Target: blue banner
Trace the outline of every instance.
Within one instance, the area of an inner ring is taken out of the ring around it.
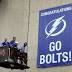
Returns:
[[[43,10],[39,12],[39,26],[38,41],[38,48],[37,63],[37,67],[43,68],[57,66],[67,65],[71,65],[72,63],[72,4],[69,4],[61,6],[48,9]]]

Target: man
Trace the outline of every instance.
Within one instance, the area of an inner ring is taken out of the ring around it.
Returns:
[[[22,50],[24,53],[24,55],[23,60],[26,65],[27,65],[27,53],[28,51],[27,42],[25,42],[22,48]]]
[[[2,42],[2,46],[6,46],[9,47],[10,45],[8,41],[7,42],[7,37],[6,39],[5,37],[4,42]]]
[[[26,41],[24,44],[24,53],[27,53],[28,52],[27,43]]]
[[[16,57],[17,59],[17,49],[18,51],[17,46],[16,37],[12,37],[14,38],[10,41],[10,47],[12,51],[13,51],[11,56],[9,57],[11,58],[15,61],[13,62],[17,62]]]
[[[20,56],[21,62],[23,65],[27,65],[27,54],[28,50],[27,46],[27,42],[23,43],[19,43],[18,48],[20,52],[20,54],[21,58]]]
[[[13,39],[14,40],[10,41],[10,47],[17,47],[16,38],[17,37],[13,37]]]
[[[23,43],[19,43],[18,48],[20,51],[20,52],[25,53],[27,53],[28,49],[27,46],[27,42]]]

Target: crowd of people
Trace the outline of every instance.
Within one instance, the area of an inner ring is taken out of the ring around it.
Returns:
[[[12,37],[14,38],[9,42],[6,37],[2,43],[1,41],[0,47],[11,48],[11,50],[13,50],[12,54],[10,56],[14,61],[15,62],[20,64],[27,65],[27,53],[28,51],[27,42],[21,43],[22,42],[18,43],[20,42],[16,42],[16,37]]]
[[[28,53],[27,52],[27,42],[23,43],[20,43],[16,42],[16,37],[12,37],[14,38],[9,42],[8,42],[6,37],[4,40],[0,45],[1,46],[3,46],[6,47],[4,46],[12,48],[16,48],[22,52]]]

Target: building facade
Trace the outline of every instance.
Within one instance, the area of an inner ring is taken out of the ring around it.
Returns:
[[[72,0],[2,0],[2,2],[0,4],[0,40],[3,40],[4,38],[8,38],[9,42],[11,40],[13,36],[16,36],[17,37],[17,41],[19,42],[23,42],[28,41],[28,66],[30,66],[30,69],[21,71],[22,70],[14,70],[6,69],[1,67],[0,70],[0,72],[11,72],[9,71],[16,72],[69,72],[67,71],[72,72],[72,65],[68,66],[62,66],[47,68],[37,68],[36,63],[37,65],[37,57],[38,41],[38,37],[39,21],[39,11],[42,10],[50,8],[59,6],[67,4],[72,3]]]

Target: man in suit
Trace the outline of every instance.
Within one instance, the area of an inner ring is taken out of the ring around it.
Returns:
[[[13,37],[13,38],[10,42],[10,47],[17,47],[16,38],[17,37]]]

